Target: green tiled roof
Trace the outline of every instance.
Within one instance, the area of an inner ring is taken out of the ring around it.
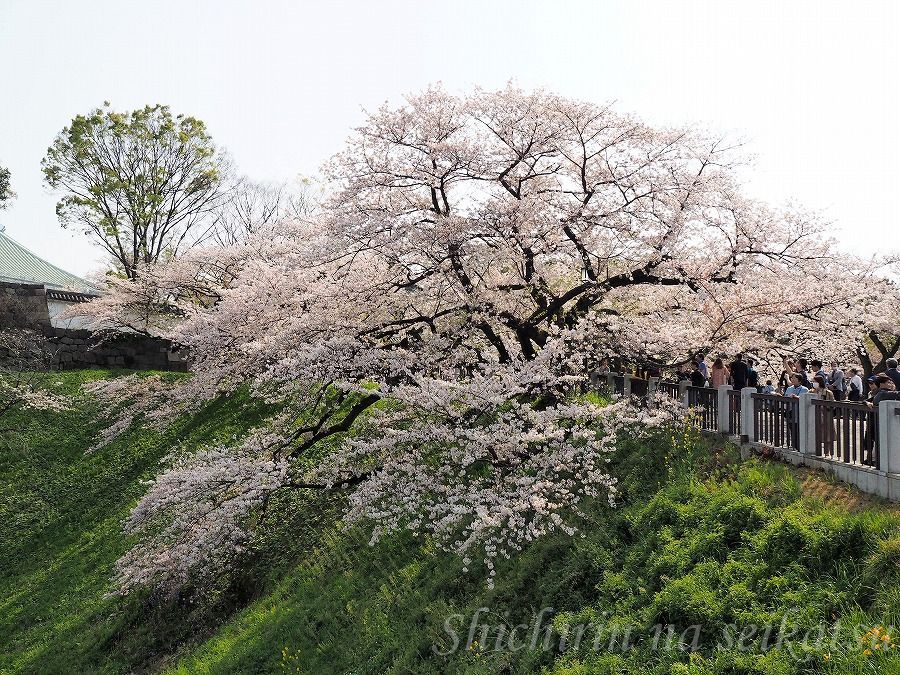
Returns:
[[[87,281],[63,270],[36,255],[0,230],[0,281],[40,284],[52,289],[71,290],[87,293],[97,292]]]

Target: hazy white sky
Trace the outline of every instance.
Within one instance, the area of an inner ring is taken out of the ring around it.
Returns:
[[[524,87],[545,87],[569,96],[597,101],[617,100],[619,108],[661,125],[696,123],[746,139],[756,161],[748,190],[775,203],[791,198],[832,217],[844,245],[863,253],[900,248],[895,202],[900,173],[900,3],[891,0],[863,2],[755,2],[505,1],[252,1],[0,0],[0,165],[10,168],[17,199],[0,217],[9,234],[56,264],[81,275],[98,264],[99,253],[83,236],[60,229],[54,211],[55,197],[42,186],[39,163],[53,137],[71,118],[108,100],[120,111],[156,102],[204,120],[216,141],[229,149],[241,171],[257,179],[290,179],[299,173],[312,175],[362,118],[362,110],[442,80],[449,90],[501,87],[511,78]]]

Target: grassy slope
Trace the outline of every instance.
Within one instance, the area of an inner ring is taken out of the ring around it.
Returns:
[[[260,419],[259,411],[245,409],[239,401],[214,405],[162,435],[144,432],[131,435],[93,454],[84,454],[98,426],[92,421],[95,411],[89,403],[64,413],[21,413],[15,420],[22,432],[13,436],[10,446],[0,449],[0,672],[126,672],[152,662],[196,630],[197,611],[181,611],[174,622],[168,609],[148,607],[141,602],[106,597],[112,564],[127,546],[121,534],[121,521],[143,490],[139,481],[154,477],[159,461],[175,442],[210,443],[239,434]],[[50,377],[56,390],[76,394],[82,382],[107,375],[102,371],[83,371]]]
[[[497,673],[501,672],[600,673],[900,673],[900,658],[865,654],[859,645],[845,651],[828,647],[750,653],[733,650],[716,654],[709,639],[701,654],[655,654],[638,649],[627,654],[594,654],[590,648],[567,654],[537,651],[494,653],[488,648],[460,649],[444,659],[431,653],[432,645],[448,646],[443,621],[452,614],[462,614],[460,636],[464,642],[471,617],[482,606],[513,623],[530,623],[539,608],[552,607],[558,612],[557,626],[590,622],[644,627],[669,622],[685,627],[699,622],[717,634],[728,624],[779,624],[787,615],[790,627],[842,621],[867,627],[896,623],[900,616],[898,515],[876,504],[853,513],[802,498],[795,474],[778,464],[729,464],[701,449],[697,453],[663,443],[634,449],[616,468],[625,479],[627,506],[615,511],[598,508],[582,539],[562,537],[542,541],[499,571],[497,588],[488,591],[478,574],[461,575],[459,561],[399,538],[368,549],[361,533],[331,537],[310,560],[298,566],[270,595],[253,604],[181,663],[178,673],[302,672],[307,673]],[[696,467],[706,463],[701,481]],[[801,666],[796,656],[809,657]]]
[[[186,673],[302,672],[307,673],[545,672],[558,673],[847,673],[900,672],[898,658],[814,648],[803,666],[783,650],[760,654],[704,651],[702,655],[635,653],[621,654],[527,652],[494,654],[481,648],[438,657],[430,649],[444,640],[443,621],[455,612],[468,617],[484,605],[517,623],[530,621],[533,612],[547,606],[557,609],[557,623],[612,620],[644,627],[665,620],[681,625],[778,622],[786,614],[804,626],[837,619],[869,625],[899,623],[900,516],[876,504],[851,513],[802,498],[795,475],[779,465],[748,463],[736,466],[687,439],[666,439],[621,453],[615,469],[623,479],[625,507],[615,510],[596,508],[582,538],[548,538],[499,570],[497,588],[488,590],[479,571],[461,574],[459,561],[402,536],[368,547],[363,532],[340,532],[333,524],[338,505],[319,497],[284,496],[274,504],[248,562],[220,594],[204,604],[155,605],[143,598],[106,598],[111,563],[125,550],[119,523],[168,448],[176,442],[208,443],[242,434],[264,414],[239,399],[213,405],[162,436],[141,432],[92,455],[83,454],[94,430],[89,410],[24,416],[21,441],[0,459],[0,672],[125,672],[166,669]],[[100,372],[60,375],[61,387],[71,389]]]

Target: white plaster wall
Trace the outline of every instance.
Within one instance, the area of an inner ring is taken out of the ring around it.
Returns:
[[[80,303],[67,302],[51,299],[47,300],[49,314],[51,325],[56,328],[75,329],[85,329],[87,326],[86,318],[82,317],[66,318],[61,318],[62,314],[71,307]]]

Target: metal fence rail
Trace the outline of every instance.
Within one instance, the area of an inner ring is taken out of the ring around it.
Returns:
[[[630,383],[630,390],[632,395],[640,397],[643,397],[647,396],[649,389],[649,384],[648,380],[637,378],[631,378]]]
[[[878,422],[878,411],[864,404],[821,400],[812,400],[815,417],[816,436],[815,443],[815,455],[850,464],[858,464],[880,468]]]
[[[677,399],[680,395],[680,388],[678,383],[664,381],[660,381],[657,386],[657,390],[661,393],[665,394]]]
[[[681,406],[689,408],[691,418],[703,431],[739,437],[741,444],[779,448],[778,456],[790,463],[822,468],[867,492],[900,502],[900,401],[883,400],[876,409],[861,403],[825,401],[812,394],[790,397],[761,393],[749,387],[737,391],[728,385],[714,388],[692,386],[689,381],[663,381],[627,373],[606,371],[590,375],[590,385],[607,394],[624,395],[626,391],[636,398],[645,397],[652,391],[665,395]]]
[[[742,401],[740,390],[731,390],[727,392],[728,408],[728,434],[732,436],[742,435],[741,423]]]
[[[687,386],[687,394],[688,406],[698,414],[701,424],[701,429],[712,431],[718,431],[718,391],[712,388]]]
[[[756,441],[772,446],[800,450],[799,428],[799,400],[795,398],[788,398],[775,395],[759,394],[751,394],[753,403],[754,437]]]

